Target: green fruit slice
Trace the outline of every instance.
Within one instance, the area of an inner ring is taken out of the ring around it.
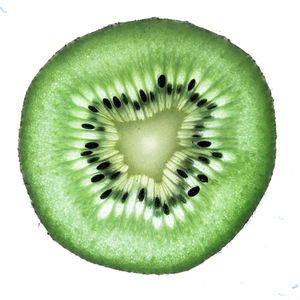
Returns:
[[[28,90],[23,108],[19,146],[21,169],[34,209],[51,236],[64,247],[89,261],[121,270],[145,273],[171,273],[186,270],[199,264],[218,251],[232,239],[247,221],[258,204],[271,178],[275,155],[275,123],[273,105],[270,91],[261,72],[251,57],[223,37],[185,22],[155,19],[113,25],[82,37],[67,45],[51,58],[34,79]]]

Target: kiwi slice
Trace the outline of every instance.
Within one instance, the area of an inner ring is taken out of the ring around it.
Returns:
[[[158,19],[148,19],[113,25],[79,38],[67,45],[52,57],[33,80],[27,92],[24,104],[20,131],[19,152],[22,173],[35,211],[53,239],[66,248],[88,261],[122,270],[145,273],[173,273],[189,269],[199,264],[218,251],[232,239],[249,219],[264,193],[270,180],[274,164],[276,131],[272,97],[264,77],[252,58],[225,38],[186,22]]]

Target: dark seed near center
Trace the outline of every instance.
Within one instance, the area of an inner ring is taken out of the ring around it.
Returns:
[[[140,96],[143,102],[147,102],[147,96],[143,90],[141,90],[139,91],[140,95]]]
[[[195,125],[196,130],[197,129],[201,129],[206,128],[202,125],[198,124],[199,125]]]
[[[120,172],[119,171],[111,175],[110,179],[114,179],[118,177],[120,174]]]
[[[127,96],[123,93],[121,96],[123,102],[126,106],[128,104],[128,100]]]
[[[193,197],[198,194],[200,190],[199,186],[197,186],[192,188],[188,191],[188,195],[191,197]]]
[[[103,103],[108,109],[112,109],[112,106],[109,100],[105,98],[103,99]]]
[[[88,108],[90,111],[94,112],[98,112],[98,110],[93,106],[89,105]]]
[[[102,170],[108,168],[110,166],[110,162],[106,162],[102,163],[97,166],[97,170]]]
[[[182,170],[178,169],[176,170],[179,175],[184,178],[187,178],[189,176]]]
[[[211,104],[207,106],[207,109],[210,110],[215,108],[218,106],[215,104]]]
[[[113,102],[115,106],[115,107],[119,108],[121,105],[121,103],[118,97],[114,96],[113,98]]]
[[[197,146],[204,147],[209,147],[211,144],[211,142],[207,141],[201,141],[197,143],[199,145]]]
[[[92,154],[94,152],[90,151],[83,151],[81,154],[81,156],[87,156]]]
[[[196,79],[192,79],[189,83],[188,86],[188,91],[192,90],[195,86],[196,81],[194,80]]]
[[[170,211],[169,212],[169,208],[167,204],[164,204],[163,207],[163,212],[167,215],[169,215]]]
[[[139,201],[143,201],[144,199],[145,193],[144,188],[142,188],[139,193],[138,196]]]
[[[198,107],[200,107],[204,105],[207,101],[207,99],[201,99],[197,104]]]
[[[197,175],[197,176],[200,181],[206,183],[204,182],[208,182],[208,177],[207,176],[203,174],[201,174]]]
[[[136,110],[140,110],[140,106],[138,102],[136,101],[133,102],[133,103]]]
[[[217,107],[217,105],[215,104],[211,104],[207,106],[207,109],[212,109]]]
[[[159,87],[163,88],[164,87],[166,83],[166,79],[165,75],[160,75],[158,79],[158,83]]]
[[[121,201],[123,204],[125,202],[128,196],[128,192],[127,192],[122,196]]]
[[[160,200],[157,196],[154,201],[154,204],[155,208],[159,208],[161,205],[161,204]]]
[[[209,164],[209,159],[208,159],[205,157],[199,156],[198,159],[204,163]]]
[[[110,194],[112,191],[112,189],[108,189],[110,190],[107,190],[101,194],[100,198],[103,199],[107,198]]]
[[[180,94],[182,90],[182,85],[178,85],[176,90],[177,94]]]
[[[102,174],[98,174],[96,175],[91,178],[91,182],[93,182],[94,183],[99,181],[103,179],[104,177],[104,175]]]
[[[172,92],[173,91],[172,86],[173,85],[169,84],[167,86],[167,93],[170,95]]]
[[[86,148],[91,149],[97,148],[99,145],[98,143],[94,142],[88,142],[90,143],[86,143],[85,146]]]
[[[190,101],[192,102],[196,101],[199,97],[199,95],[200,94],[196,93],[194,94],[190,97]]]
[[[95,162],[99,160],[99,157],[95,157],[88,159],[87,162],[90,163],[91,163]]]
[[[81,128],[88,129],[94,129],[95,127],[91,124],[85,123],[81,125],[83,127]]]
[[[223,154],[222,156],[222,153],[217,152],[213,152],[212,155],[213,157],[218,158],[222,158]]]

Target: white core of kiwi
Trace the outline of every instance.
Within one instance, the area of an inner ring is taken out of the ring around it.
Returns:
[[[124,161],[128,166],[128,173],[131,175],[145,175],[151,177],[157,182],[161,181],[163,170],[166,164],[175,152],[181,149],[177,135],[184,118],[184,113],[181,112],[175,109],[172,109],[159,113],[148,119],[116,124],[119,138],[116,148],[120,149],[120,153],[124,155]]]

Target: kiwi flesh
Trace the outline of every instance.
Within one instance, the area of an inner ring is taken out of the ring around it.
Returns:
[[[24,103],[20,130],[19,153],[22,174],[35,211],[53,239],[72,252],[89,261],[116,269],[144,273],[173,273],[187,270],[199,264],[225,246],[240,230],[255,210],[267,187],[274,168],[276,131],[272,97],[263,75],[251,57],[225,38],[186,22],[153,18],[113,25],[79,38],[67,45],[54,55],[35,77],[27,92]]]

